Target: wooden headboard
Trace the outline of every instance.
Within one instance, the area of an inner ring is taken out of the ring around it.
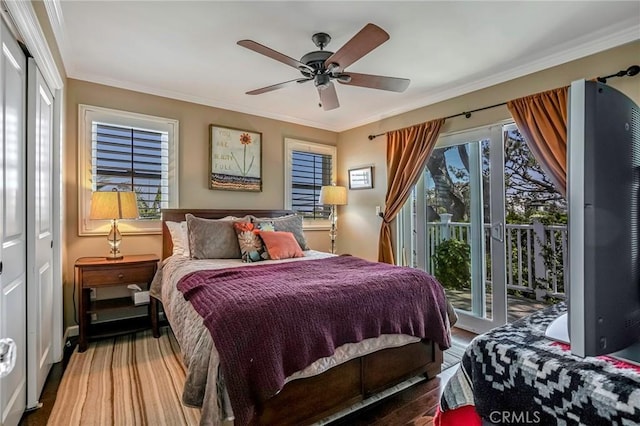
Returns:
[[[161,212],[162,226],[162,235],[163,241],[162,260],[172,255],[173,247],[172,240],[168,228],[164,222],[171,221],[180,222],[185,220],[185,214],[190,213],[197,217],[212,219],[218,219],[229,216],[243,217],[247,215],[252,215],[258,217],[277,217],[295,213],[290,210],[251,210],[207,209],[163,209]]]

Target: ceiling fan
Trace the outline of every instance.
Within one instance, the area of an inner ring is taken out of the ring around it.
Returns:
[[[298,69],[304,77],[283,82],[247,92],[251,96],[279,89],[295,83],[302,83],[313,80],[319,94],[321,106],[326,110],[331,110],[339,107],[339,103],[333,80],[342,84],[398,92],[403,92],[408,86],[411,80],[401,78],[346,72],[345,68],[352,64],[389,39],[389,34],[376,25],[369,23],[363,28],[335,53],[324,50],[332,38],[326,33],[317,33],[312,36],[312,41],[320,50],[307,53],[299,61],[251,40],[239,40],[237,44],[251,50]]]

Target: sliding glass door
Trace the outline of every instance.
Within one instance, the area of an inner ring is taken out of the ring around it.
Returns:
[[[443,136],[429,158],[423,174],[399,218],[399,263],[423,269],[436,276],[443,285],[449,299],[459,316],[458,326],[478,333],[487,331],[506,322],[505,253],[504,236],[505,225],[504,190],[504,152],[502,124]]]

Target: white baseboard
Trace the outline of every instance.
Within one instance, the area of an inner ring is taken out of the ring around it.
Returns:
[[[63,341],[63,342],[67,343],[68,338],[79,335],[79,328],[78,324],[73,326],[67,327],[64,334]]]

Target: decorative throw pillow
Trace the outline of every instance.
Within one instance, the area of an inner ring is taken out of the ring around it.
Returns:
[[[260,231],[275,231],[275,229],[273,224],[269,222],[260,222],[256,224],[256,229],[258,229]]]
[[[242,261],[250,263],[268,259],[268,255],[264,247],[263,242],[258,233],[259,231],[253,223],[249,222],[234,222],[233,224],[237,237],[242,256]]]
[[[305,256],[294,236],[291,232],[269,231],[258,231],[263,241],[270,258],[275,260],[301,257]]]
[[[303,217],[296,215],[289,215],[275,218],[259,218],[253,217],[252,221],[259,224],[261,227],[265,223],[272,224],[275,230],[275,231],[288,232],[292,233],[302,250],[309,250],[303,230]]]
[[[171,236],[173,247],[172,255],[181,255],[186,257],[190,257],[190,256],[187,227],[187,221],[178,222],[170,221],[165,221],[167,227]]]
[[[192,258],[199,259],[220,259],[241,258],[241,253],[236,233],[233,226],[234,221],[222,219],[207,219],[196,217],[191,214],[185,214],[188,232],[189,247]]]

